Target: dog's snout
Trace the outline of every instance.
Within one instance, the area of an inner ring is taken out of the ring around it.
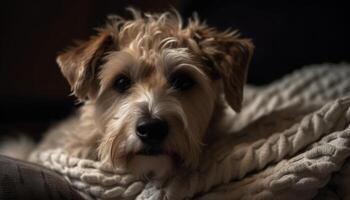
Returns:
[[[161,142],[164,140],[168,133],[168,125],[166,121],[159,119],[145,119],[140,121],[139,121],[136,128],[136,133],[137,135],[142,141],[143,142],[147,144],[156,144]]]

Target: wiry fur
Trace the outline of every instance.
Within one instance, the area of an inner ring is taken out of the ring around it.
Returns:
[[[177,12],[157,14],[143,14],[132,9],[133,19],[125,20],[118,16],[110,16],[106,25],[98,30],[98,34],[90,39],[60,54],[57,60],[63,74],[71,85],[72,91],[83,104],[78,114],[50,130],[37,150],[60,147],[77,156],[98,159],[111,163],[115,166],[128,168],[136,174],[150,178],[161,179],[181,169],[195,169],[200,161],[202,149],[211,142],[208,138],[221,133],[216,132],[216,127],[224,118],[222,108],[226,106],[226,101],[236,112],[240,110],[247,69],[253,50],[253,46],[249,39],[240,38],[239,34],[235,31],[229,31],[221,32],[202,23],[196,17],[189,20],[185,27]],[[146,116],[150,116],[166,120],[169,125],[169,133],[163,144],[164,152],[160,155],[144,155],[140,153],[145,146],[135,133],[136,120]],[[196,81],[194,87],[187,91],[176,91],[169,83],[169,77],[176,72],[180,71],[189,75]],[[126,74],[132,81],[132,87],[125,93],[121,94],[113,88],[114,80],[121,74]]]

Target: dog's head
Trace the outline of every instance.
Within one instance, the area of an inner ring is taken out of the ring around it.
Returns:
[[[202,23],[196,18],[190,20],[185,27],[177,13],[149,14],[142,14],[133,10],[133,20],[127,20],[114,16],[110,18],[106,26],[100,29],[97,35],[73,48],[59,55],[57,60],[63,74],[70,84],[73,92],[80,100],[85,101],[94,108],[95,122],[102,134],[98,152],[101,159],[111,162],[115,165],[127,167],[137,174],[150,177],[159,178],[165,176],[176,167],[184,167],[193,168],[197,166],[204,140],[216,106],[221,94],[224,93],[228,104],[236,111],[240,111],[247,69],[253,50],[253,46],[249,39],[240,38],[236,32],[225,31],[221,32]]]

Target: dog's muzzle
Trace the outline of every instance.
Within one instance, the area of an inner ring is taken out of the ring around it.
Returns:
[[[145,147],[142,153],[146,154],[150,154],[152,155],[161,153],[162,149],[162,143],[165,139],[168,134],[168,125],[166,121],[160,119],[152,118],[146,118],[148,119],[143,119],[138,121],[136,128],[136,134],[139,138],[145,145]]]

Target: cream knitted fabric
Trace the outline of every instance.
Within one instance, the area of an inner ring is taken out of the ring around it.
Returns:
[[[158,188],[154,183],[141,181],[121,170],[117,169],[113,170],[108,166],[103,166],[98,162],[70,157],[60,149],[56,149],[34,153],[31,157],[43,165],[60,173],[68,179],[74,187],[88,199],[263,199],[311,199],[316,196],[334,198],[338,196],[350,198],[350,133],[350,66],[346,64],[333,65],[329,64],[310,66],[289,75],[280,80],[263,87],[247,87],[245,95],[244,107],[241,113],[235,114],[231,109],[227,109],[228,117],[227,122],[230,134],[206,152],[200,169],[189,174],[181,174],[171,180],[164,186]]]

